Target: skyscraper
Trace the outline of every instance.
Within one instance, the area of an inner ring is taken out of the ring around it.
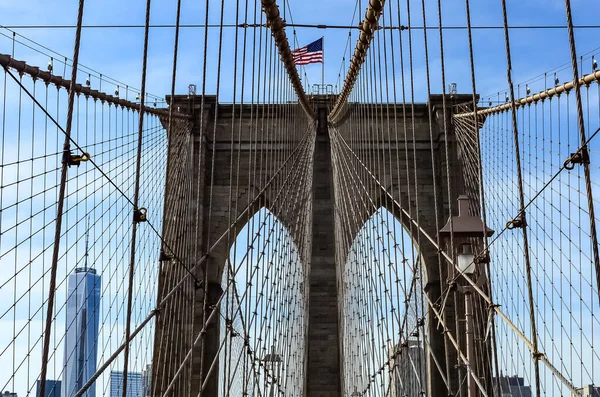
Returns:
[[[35,397],[61,397],[61,380],[51,380],[47,379],[45,383],[45,389],[44,396],[40,396],[40,391],[41,381],[37,379],[36,386],[36,392]]]
[[[127,383],[127,390],[126,397],[142,397],[143,389],[143,378],[142,373],[132,372],[128,372]],[[123,371],[111,371],[110,376],[110,397],[122,397],[123,389]]]
[[[503,397],[510,397],[514,396],[519,397],[531,397],[532,395],[531,387],[525,385],[524,378],[517,376],[502,376],[501,374],[500,378],[500,393],[497,392],[497,386],[498,382],[495,380],[499,378],[494,378],[494,388],[496,389],[496,393]]]
[[[585,387],[577,389],[581,396],[586,397],[600,397],[600,387],[597,387],[590,385],[585,386]],[[575,396],[575,393],[571,393],[571,396]]]
[[[146,369],[142,371],[142,397],[150,397],[151,395],[152,373],[152,364],[148,364],[147,366],[146,364]]]
[[[419,340],[411,338],[402,343],[395,346],[390,363],[391,377],[391,385],[388,395],[390,397],[406,397],[404,396],[417,397],[422,396],[426,387],[426,363],[424,350]]]
[[[86,236],[86,243],[85,264],[83,268],[78,268],[68,277],[68,294],[67,299],[65,349],[61,397],[72,397],[89,380],[96,370],[100,307],[101,278],[93,268],[88,268],[88,242]],[[95,386],[93,385],[85,392],[84,397],[95,397]]]

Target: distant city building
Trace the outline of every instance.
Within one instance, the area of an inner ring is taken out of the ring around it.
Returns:
[[[66,329],[64,361],[64,365],[61,397],[73,397],[93,375],[96,371],[98,337],[101,278],[93,268],[87,268],[87,251],[86,253],[86,266],[82,268],[77,268],[74,273],[70,274],[68,280],[68,291],[66,315]],[[85,392],[84,397],[95,397],[95,386],[93,385]]]
[[[1,395],[1,397],[18,397],[17,393],[15,392],[4,391]]]
[[[389,390],[388,397],[422,397],[426,386],[426,365],[424,349],[418,340],[414,339],[408,339],[405,343],[397,344],[392,353],[390,365],[391,371],[391,386]]]
[[[531,387],[524,384],[524,378],[516,376],[500,376],[500,393],[495,392],[502,397],[531,397],[532,395]],[[498,378],[494,378],[494,387],[497,391],[497,386],[498,382],[495,380]]]
[[[126,397],[143,397],[143,388],[142,373],[134,372],[127,372],[127,390]],[[122,397],[123,391],[123,371],[111,371],[110,376],[110,397]]]
[[[151,397],[152,374],[152,364],[147,364],[146,369],[142,371],[142,397]]]
[[[585,386],[585,387],[577,389],[580,393],[580,396],[575,394],[573,392],[571,395],[572,397],[576,396],[579,397],[581,396],[586,397],[600,397],[600,387],[597,387],[590,385]]]
[[[41,382],[39,379],[36,383],[36,392],[35,397],[61,397],[61,380],[46,380],[45,385],[44,396],[40,396]]]

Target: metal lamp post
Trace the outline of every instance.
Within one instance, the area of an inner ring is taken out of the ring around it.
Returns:
[[[452,254],[456,259],[456,265],[465,278],[471,278],[477,271],[478,262],[474,256],[469,238],[483,238],[492,236],[494,232],[492,229],[486,227],[479,217],[469,215],[469,204],[467,195],[460,195],[458,199],[459,212],[458,216],[452,216],[440,231],[440,234],[448,239],[452,236],[456,238],[460,244],[460,248],[456,255]],[[465,297],[465,313],[467,357],[470,367],[475,361],[475,340],[474,336],[475,328],[473,310],[472,288],[468,285],[460,289]],[[477,397],[477,385],[474,379],[475,373],[468,377],[468,397]]]
[[[282,361],[280,355],[276,354],[274,344],[271,347],[271,353],[266,354],[263,360],[266,369],[272,371],[273,375],[273,380],[271,384],[269,397],[273,397],[275,394],[275,389],[277,381],[278,381],[280,364]]]
[[[465,323],[466,345],[466,352],[467,358],[472,371],[475,357],[475,343],[473,310],[472,291],[470,286],[465,286],[462,290],[465,300]],[[457,254],[457,265],[459,269],[464,275],[466,277],[471,278],[475,272],[476,266],[470,244],[462,244],[461,250],[463,251]],[[473,374],[467,378],[467,383],[468,397],[473,397],[477,396],[477,386],[474,381]]]

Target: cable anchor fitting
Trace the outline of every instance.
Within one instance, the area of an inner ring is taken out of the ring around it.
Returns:
[[[488,251],[486,251],[475,257],[474,262],[474,263],[479,265],[482,264],[486,264],[490,263],[490,256]]]
[[[520,216],[506,223],[506,227],[509,231],[510,230],[517,228],[522,228],[527,225],[526,222],[525,218],[522,214]]]
[[[147,209],[143,207],[142,208],[136,209],[134,210],[133,215],[133,222],[135,223],[146,222],[147,220]]]
[[[66,163],[69,167],[72,166],[79,166],[82,161],[85,162],[89,161],[91,158],[90,154],[88,152],[84,152],[80,155],[75,155],[68,150],[63,151],[63,163]]]
[[[571,154],[569,158],[565,161],[563,165],[565,169],[570,170],[574,169],[575,164],[590,164],[590,159],[588,150],[586,145],[584,146],[576,152]]]
[[[446,290],[450,291],[453,291],[456,287],[457,286],[456,282],[454,278],[450,278],[446,280],[446,282],[448,289]]]
[[[165,249],[161,249],[160,252],[158,260],[160,262],[165,262],[169,261],[173,259],[173,256],[168,254],[163,250]]]
[[[534,360],[539,361],[539,360],[544,358],[544,353],[538,352],[532,352],[532,356]]]

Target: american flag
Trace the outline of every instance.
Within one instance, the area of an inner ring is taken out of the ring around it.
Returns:
[[[296,65],[304,65],[312,63],[323,63],[323,38],[321,38],[303,47],[293,50],[292,53]]]

